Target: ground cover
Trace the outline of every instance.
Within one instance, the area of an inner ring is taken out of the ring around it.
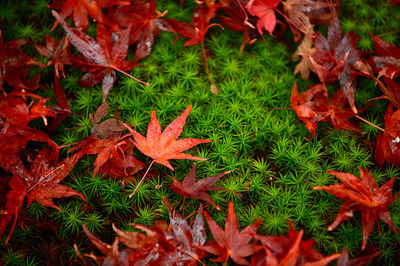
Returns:
[[[399,181],[398,126],[398,80],[399,6],[381,1],[347,1],[340,4],[318,0],[328,18],[319,17],[323,24],[310,29],[298,20],[301,16],[287,5],[297,1],[241,1],[219,1],[220,7],[213,6],[214,1],[197,2],[156,1],[157,12],[145,1],[137,1],[142,16],[151,17],[151,23],[129,24],[122,11],[112,18],[110,12],[131,1],[101,1],[103,15],[90,13],[88,25],[80,16],[65,18],[59,1],[6,1],[0,9],[0,26],[4,43],[0,52],[3,94],[0,101],[1,115],[1,200],[0,229],[3,234],[1,260],[5,265],[82,264],[82,260],[94,262],[83,255],[93,252],[110,260],[133,253],[135,238],[145,238],[140,243],[142,250],[152,250],[157,242],[163,251],[180,247],[174,256],[186,254],[188,261],[201,261],[207,265],[250,262],[259,263],[266,257],[288,262],[290,256],[281,253],[268,243],[275,242],[288,251],[292,246],[295,260],[307,257],[300,246],[314,238],[314,248],[327,257],[340,253],[346,248],[351,259],[380,252],[373,260],[374,264],[397,265],[399,258],[400,201],[394,197],[399,191]],[[46,35],[53,35],[67,55],[71,50],[76,58],[51,61],[39,46],[46,46]],[[214,17],[198,24],[197,28],[204,32],[208,24],[220,23],[225,29],[215,26],[200,37],[177,21],[191,22],[194,11]],[[197,181],[213,176],[218,177],[198,195],[179,184],[194,172]],[[292,61],[298,46],[307,37],[319,43],[311,53],[307,45],[299,56],[308,59],[302,73],[294,74],[298,61]],[[223,237],[218,226],[229,229],[242,239],[240,247],[249,249],[248,254],[228,253],[240,249],[229,244],[222,248]],[[246,33],[232,31],[226,19],[233,5],[236,10],[246,9],[252,29],[245,22],[244,13],[234,13],[242,22],[234,24]],[[204,243],[202,233],[195,232],[194,228],[203,228],[196,213],[201,203],[204,211],[207,239],[217,241]],[[198,139],[185,145],[172,150],[169,144],[184,138]],[[175,138],[157,142],[159,129],[171,133]],[[123,231],[135,231],[133,223],[149,227],[135,226],[140,231],[149,230],[147,236],[137,234],[125,235]],[[103,243],[112,244],[117,235],[120,242],[120,254]],[[208,160],[183,160],[182,152]],[[174,32],[160,32],[168,21]],[[176,232],[180,227],[192,234],[184,237]],[[90,242],[96,238],[101,240],[100,251]],[[137,41],[127,38],[129,30],[136,32]],[[132,194],[150,165],[150,169],[137,190]],[[154,44],[150,53],[148,43],[154,33]],[[79,27],[94,40],[76,31],[73,27]],[[256,8],[260,2],[268,2],[270,7]],[[340,23],[332,23],[336,8]],[[54,62],[65,63],[65,71],[59,64],[54,71]],[[161,242],[164,236],[178,243]],[[333,224],[339,213],[344,221]],[[315,70],[304,80],[311,65]],[[46,101],[29,93],[51,98]],[[264,38],[259,37],[257,25],[261,28]],[[336,192],[326,186],[337,184]],[[151,85],[142,84],[127,74]],[[323,45],[326,35],[329,49]],[[280,21],[273,27],[274,16]],[[148,145],[138,134],[147,137]],[[16,57],[21,64],[12,65]],[[353,41],[351,30],[359,41]],[[52,31],[57,16],[59,23]],[[15,39],[27,40],[10,44]],[[266,239],[261,236],[282,236]],[[106,98],[109,108],[102,104]],[[119,55],[112,47],[118,46]],[[149,122],[154,130],[148,131]],[[235,215],[240,230],[236,228]]]

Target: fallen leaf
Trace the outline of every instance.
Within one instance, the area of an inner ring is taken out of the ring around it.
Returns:
[[[245,258],[257,252],[260,247],[255,244],[248,244],[253,239],[252,235],[255,235],[258,227],[262,221],[261,219],[250,225],[240,232],[233,204],[231,201],[228,208],[228,215],[225,224],[225,230],[222,229],[216,222],[212,220],[208,213],[204,210],[204,214],[209,226],[209,228],[214,238],[214,240],[207,242],[204,246],[199,248],[207,252],[219,256],[215,259],[211,259],[211,261],[228,263],[227,262],[230,256],[235,263],[242,265],[248,265],[249,263]]]
[[[378,217],[384,222],[397,234],[397,231],[392,220],[388,206],[398,197],[399,193],[394,196],[391,195],[392,187],[395,180],[395,176],[379,188],[376,181],[367,168],[364,172],[360,167],[360,179],[349,173],[327,171],[327,173],[331,174],[338,178],[343,183],[329,186],[317,186],[312,189],[328,192],[345,201],[341,207],[339,213],[333,223],[328,228],[329,232],[337,227],[341,222],[347,220],[353,216],[353,212],[357,211],[361,211],[361,219],[363,230],[362,250],[364,250],[366,246],[368,237],[372,231],[375,221],[378,222]]]
[[[183,113],[166,127],[164,131],[161,134],[161,127],[158,121],[154,109],[151,114],[151,120],[148,126],[147,134],[146,138],[125,124],[126,128],[131,132],[135,141],[134,144],[143,154],[152,158],[154,162],[161,164],[172,170],[174,170],[168,160],[175,159],[207,160],[206,159],[193,156],[189,154],[181,153],[184,151],[199,144],[211,142],[211,140],[205,140],[189,138],[181,139],[177,140],[182,131],[188,116],[192,107],[190,104]]]

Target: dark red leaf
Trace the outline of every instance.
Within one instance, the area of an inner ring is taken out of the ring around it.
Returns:
[[[72,63],[70,59],[70,46],[67,37],[65,37],[58,43],[56,39],[55,39],[50,36],[46,36],[46,46],[41,46],[36,44],[34,45],[40,54],[50,59],[47,65],[54,65],[55,70],[55,74],[59,79],[61,73],[64,78],[65,76],[64,65],[71,65]]]
[[[89,16],[98,23],[105,24],[112,27],[115,31],[119,32],[118,26],[110,21],[104,14],[101,9],[101,7],[107,7],[113,4],[118,6],[119,2],[125,2],[123,1],[107,1],[103,0],[99,2],[100,1],[84,0],[66,0],[64,1],[60,0],[56,0],[51,3],[48,8],[61,9],[60,14],[61,18],[64,20],[69,17],[72,16],[74,22],[76,27],[85,32],[89,24],[88,17]],[[54,29],[57,24],[57,21],[53,27]]]
[[[174,178],[173,179],[173,184],[170,184],[171,188],[177,193],[185,197],[189,196],[195,199],[203,200],[209,203],[217,209],[220,210],[220,209],[211,199],[207,193],[207,191],[224,190],[229,190],[225,188],[221,187],[213,187],[214,184],[223,176],[231,172],[229,171],[222,173],[218,175],[204,178],[196,182],[196,173],[195,171],[196,167],[196,163],[194,163],[192,168],[189,174],[187,175],[182,183]]]
[[[333,175],[344,183],[328,186],[317,186],[313,188],[317,190],[322,190],[332,194],[341,199],[345,200],[335,220],[328,228],[329,232],[338,226],[342,221],[347,220],[352,217],[354,211],[360,211],[363,228],[363,233],[362,250],[364,250],[366,246],[368,238],[378,217],[397,233],[397,230],[394,225],[388,207],[398,196],[399,194],[392,196],[391,193],[395,177],[394,177],[379,188],[373,176],[367,169],[363,172],[360,168],[360,179],[349,173],[336,172],[332,171],[328,171],[328,173]]]
[[[362,266],[367,265],[371,262],[373,258],[380,254],[380,252],[375,252],[366,256],[361,257],[351,260],[349,260],[349,256],[347,247],[345,247],[345,248],[342,252],[337,262],[337,266]]]
[[[144,1],[137,1],[132,5],[127,5],[117,8],[111,15],[114,21],[117,21],[121,27],[125,27],[129,25],[134,21],[131,29],[129,45],[130,44],[136,43],[136,47],[134,61],[137,62],[146,57],[151,53],[154,41],[154,37],[158,35],[163,31],[172,31],[171,26],[166,21],[161,18],[167,13],[165,12],[161,13],[156,10],[156,4],[154,0],[150,0],[150,2]]]
[[[112,43],[111,30],[109,30],[102,24],[97,24],[97,41],[85,33],[78,29],[71,29],[68,25],[60,16],[56,11],[51,11],[66,32],[71,44],[75,46],[84,56],[83,58],[76,57],[72,57],[73,62],[76,67],[88,72],[79,81],[82,86],[89,87],[102,82],[103,102],[105,101],[108,94],[111,90],[116,79],[115,70],[120,72],[142,83],[147,84],[133,77],[125,72],[132,69],[135,64],[125,59],[127,55],[130,27],[122,32],[122,36],[116,41]]]
[[[315,45],[316,50],[309,58],[321,82],[326,83],[333,83],[339,80],[342,89],[354,113],[358,113],[354,103],[354,98],[356,87],[356,77],[352,70],[354,68],[365,74],[371,75],[372,73],[369,66],[362,61],[356,48],[357,41],[357,37],[354,32],[349,32],[343,38],[339,20],[335,11],[333,14],[332,20],[328,29],[328,34],[327,38],[319,33],[316,34]]]
[[[40,67],[46,67],[35,59],[29,56],[25,55],[21,49],[21,47],[27,43],[27,40],[13,40],[6,43],[3,42],[2,33],[0,29],[0,91],[4,91],[3,86],[5,82],[10,86],[20,90],[30,91],[34,91],[40,87],[39,82],[40,77],[40,73],[38,72],[31,78],[29,80],[28,75],[34,65]]]
[[[384,132],[378,135],[377,138],[375,153],[375,159],[378,165],[382,167],[383,163],[386,161],[399,167],[400,167],[400,108],[393,113],[393,108],[392,103],[388,108],[385,115],[385,128]]]
[[[19,162],[21,161],[20,154],[25,148],[29,141],[34,141],[45,142],[52,147],[52,158],[57,159],[59,146],[53,141],[43,132],[29,126],[28,124],[33,120],[41,117],[46,125],[47,124],[47,120],[46,116],[55,117],[55,113],[51,111],[48,107],[43,105],[50,99],[48,98],[44,99],[37,95],[29,93],[12,92],[6,95],[0,94],[0,122],[1,126],[0,137],[0,144],[4,152],[0,152],[0,166],[6,171],[14,171]],[[35,102],[32,101],[29,105],[26,102],[27,96],[38,100]]]
[[[371,34],[370,35],[374,45],[375,50],[379,56],[374,56],[369,59],[369,61],[371,64],[375,73],[378,73],[378,77],[383,76],[392,79],[398,76],[400,72],[400,49],[389,43]]]
[[[260,251],[252,257],[252,265],[281,265],[279,266],[297,265],[320,266],[327,265],[332,261],[338,258],[341,254],[336,254],[326,257],[314,249],[313,250],[314,240],[302,241],[303,231],[302,229],[299,233],[294,230],[292,223],[290,221],[289,226],[289,237],[281,236],[263,236],[257,235],[253,237],[260,241],[264,249],[265,250]]]
[[[214,240],[207,242],[204,246],[199,248],[207,252],[218,256],[218,258],[210,260],[217,262],[227,262],[230,256],[234,262],[243,265],[247,265],[250,263],[244,258],[253,254],[259,250],[259,246],[248,243],[253,239],[252,235],[255,235],[258,227],[261,223],[261,219],[246,228],[240,232],[233,204],[231,201],[228,208],[228,217],[227,217],[224,230],[216,223],[211,218],[205,210],[204,214],[209,226],[211,232],[214,238]]]
[[[10,181],[9,180],[9,185],[11,189],[7,194],[7,202],[5,207],[6,213],[0,215],[0,237],[1,237],[9,222],[14,217],[13,223],[8,235],[4,243],[7,244],[11,236],[16,224],[19,213],[25,197],[27,193],[25,184],[18,177],[14,175]]]
[[[326,86],[323,84],[318,84],[306,91],[300,94],[299,95],[297,85],[295,82],[291,96],[291,107],[297,114],[300,120],[304,121],[306,128],[311,132],[311,139],[314,138],[317,127],[317,121],[328,121],[339,131],[343,129],[358,132],[362,132],[350,123],[347,119],[355,116],[351,109],[345,107],[346,103],[346,99],[342,90],[340,89],[333,95],[331,99],[328,98],[328,92]]]

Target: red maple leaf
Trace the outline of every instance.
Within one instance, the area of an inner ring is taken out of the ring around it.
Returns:
[[[30,122],[38,118],[42,118],[46,126],[47,124],[47,120],[46,116],[55,117],[55,113],[51,111],[48,107],[43,105],[50,99],[48,98],[44,99],[37,95],[29,93],[13,92],[6,95],[0,94],[0,145],[2,148],[2,152],[0,152],[0,167],[7,171],[14,171],[20,161],[21,161],[20,154],[25,148],[29,141],[47,142],[53,149],[52,157],[57,159],[59,146],[53,141],[43,132],[29,126]],[[38,101],[33,101],[28,105],[26,102],[28,96],[37,100]]]
[[[259,250],[259,246],[255,244],[248,244],[253,239],[252,235],[255,235],[258,227],[262,221],[261,219],[250,225],[240,232],[236,214],[234,210],[234,205],[230,201],[228,209],[228,215],[225,224],[225,231],[214,221],[211,218],[205,210],[204,214],[209,226],[209,228],[214,238],[214,240],[207,242],[204,246],[199,248],[207,252],[219,256],[215,259],[211,259],[211,261],[228,263],[227,262],[230,256],[234,262],[243,265],[247,265],[250,263],[244,258],[253,254]]]
[[[16,224],[18,216],[22,206],[25,197],[27,193],[25,184],[18,177],[14,175],[9,182],[9,186],[11,189],[6,196],[7,198],[5,208],[6,211],[0,215],[0,237],[1,237],[9,222],[14,217],[12,226],[6,239],[4,244],[7,244],[11,236]]]
[[[21,47],[29,41],[21,39],[14,40],[4,43],[2,36],[2,32],[0,29],[0,91],[4,91],[3,86],[5,82],[10,86],[20,90],[33,91],[39,88],[40,73],[38,71],[32,78],[28,78],[32,68],[35,65],[41,67],[45,67],[45,66],[32,57],[25,55],[21,49]]]
[[[393,108],[392,103],[388,108],[385,115],[385,131],[377,136],[375,154],[375,159],[378,165],[382,167],[383,163],[386,161],[399,167],[400,167],[400,108],[393,113]]]
[[[379,56],[372,56],[369,60],[370,63],[374,72],[378,73],[378,77],[384,76],[391,79],[397,77],[400,72],[400,49],[389,43],[371,34],[370,35],[374,45],[375,50]]]
[[[89,87],[102,82],[103,102],[105,101],[108,94],[111,90],[116,79],[115,71],[118,71],[132,78],[141,83],[148,85],[149,84],[137,79],[124,71],[132,70],[134,63],[124,59],[127,55],[130,27],[123,31],[122,35],[118,40],[113,43],[111,38],[112,32],[109,30],[102,24],[97,24],[97,41],[85,33],[78,29],[71,29],[68,25],[60,16],[56,11],[51,11],[66,32],[71,44],[75,46],[84,56],[83,58],[77,57],[72,57],[73,62],[76,67],[88,72],[78,81],[81,86]]]
[[[98,108],[94,115],[89,116],[95,126],[91,129],[92,136],[89,136],[83,141],[69,151],[70,153],[79,149],[78,156],[80,157],[86,154],[98,154],[94,164],[95,167],[93,173],[94,177],[98,171],[102,174],[107,174],[111,177],[118,178],[124,178],[133,175],[145,167],[145,164],[135,158],[133,152],[134,145],[126,139],[131,135],[126,135],[121,137],[123,130],[126,130],[124,124],[118,120],[118,114],[117,112],[115,118],[111,118],[101,122],[100,121],[108,114],[109,108],[108,102],[106,101]]]
[[[354,113],[358,113],[354,103],[354,97],[356,89],[356,76],[351,70],[355,68],[361,72],[369,75],[372,74],[370,67],[365,63],[362,60],[356,48],[357,41],[357,37],[354,32],[349,32],[343,38],[339,20],[335,11],[328,29],[328,34],[327,38],[320,33],[316,33],[316,37],[314,43],[316,50],[309,58],[321,82],[326,83],[333,83],[339,80],[342,89]]]
[[[260,35],[263,36],[263,28],[272,36],[276,25],[276,20],[275,11],[274,11],[279,4],[281,0],[251,0],[247,3],[246,8],[250,14],[259,18],[257,22],[257,28]]]
[[[55,131],[58,126],[66,116],[67,117],[71,112],[66,99],[65,93],[60,84],[60,73],[65,78],[65,72],[64,65],[71,65],[72,63],[70,59],[70,45],[67,37],[65,37],[58,43],[56,39],[55,39],[50,36],[46,36],[46,46],[34,45],[38,52],[42,55],[50,59],[47,65],[54,65],[55,73],[55,80],[53,88],[58,106],[57,108],[53,108],[53,111],[57,114],[57,118],[53,120],[51,125],[48,131]]]
[[[258,35],[252,23],[256,19],[253,17],[249,17],[246,10],[243,6],[249,1],[245,0],[231,0],[226,3],[221,4],[220,10],[224,12],[224,15],[218,13],[218,16],[222,23],[230,29],[236,31],[243,32],[243,42],[240,49],[242,52],[246,43],[250,45],[254,43],[257,39]]]
[[[206,235],[204,222],[202,214],[202,207],[199,208],[198,213],[192,226],[189,226],[186,220],[180,215],[175,210],[163,196],[163,199],[169,210],[170,227],[163,221],[158,221],[155,227],[151,227],[135,224],[132,226],[142,232],[135,232],[123,231],[119,229],[113,224],[113,229],[117,236],[112,246],[105,243],[90,233],[84,225],[83,230],[89,239],[106,257],[98,257],[91,254],[86,256],[95,259],[97,263],[102,264],[113,261],[114,265],[175,265],[178,261],[183,265],[197,265],[197,261],[203,265],[200,259],[207,255],[197,248],[205,243],[206,239]],[[127,247],[119,252],[118,246],[119,241]],[[84,261],[83,257],[79,257]]]
[[[348,248],[346,246],[345,248],[340,255],[340,256],[337,262],[337,266],[364,266],[369,265],[373,258],[380,254],[380,251],[372,253],[368,252],[369,255],[361,257],[356,258],[351,260],[349,260]]]
[[[40,205],[54,208],[60,211],[60,208],[54,204],[53,199],[63,197],[78,196],[87,201],[85,197],[80,193],[67,186],[59,184],[69,173],[73,168],[79,159],[77,155],[60,162],[54,159],[48,148],[44,148],[35,156],[28,170],[21,160],[18,164],[14,171],[15,176],[10,180],[9,184],[11,189],[7,194],[7,202],[6,206],[7,212],[6,216],[0,216],[0,237],[13,216],[14,220],[12,227],[6,240],[6,244],[12,233],[25,196],[28,196],[28,206],[34,201],[37,201]]]
[[[196,182],[196,163],[194,162],[193,166],[189,174],[185,178],[183,182],[178,181],[177,179],[173,178],[173,184],[170,184],[171,188],[177,193],[184,197],[183,203],[188,195],[189,196],[195,199],[203,200],[209,203],[217,209],[220,210],[220,209],[211,199],[207,192],[208,191],[225,190],[230,191],[237,194],[237,193],[225,188],[221,187],[213,187],[214,184],[223,176],[231,172],[231,171],[224,172],[218,175],[204,178]]]
[[[56,77],[60,78],[60,72],[64,78],[65,76],[64,65],[71,65],[72,63],[70,59],[70,47],[69,42],[67,37],[64,37],[58,44],[58,41],[50,36],[46,36],[46,46],[42,46],[40,45],[34,44],[34,46],[40,54],[50,59],[47,65],[54,65],[55,73]]]
[[[394,200],[398,197],[399,193],[394,196],[391,196],[392,187],[396,177],[394,177],[379,188],[373,176],[368,170],[362,171],[360,167],[360,179],[349,173],[329,171],[327,173],[332,174],[344,183],[328,186],[317,186],[313,188],[317,190],[322,190],[332,194],[341,199],[345,200],[345,202],[341,207],[339,213],[334,221],[327,229],[330,231],[337,227],[342,221],[347,220],[352,217],[354,211],[360,211],[363,228],[363,233],[362,250],[364,250],[366,246],[368,238],[378,217],[397,233],[397,230],[394,225],[388,207]]]
[[[289,237],[281,236],[267,236],[255,235],[254,238],[260,241],[264,249],[264,250],[257,252],[252,258],[252,265],[286,266],[289,265],[315,265],[322,266],[327,265],[332,261],[338,258],[341,254],[336,254],[326,257],[314,249],[313,248],[315,240],[302,241],[303,231],[302,229],[299,233],[294,230],[292,223],[290,221],[289,226]]]
[[[358,132],[362,132],[350,123],[347,119],[356,116],[351,109],[345,107],[346,103],[346,99],[341,89],[337,90],[330,100],[328,97],[328,92],[325,84],[318,84],[306,91],[300,94],[299,95],[297,85],[295,82],[294,85],[291,96],[291,107],[297,114],[300,120],[304,121],[306,128],[311,132],[311,139],[314,138],[317,127],[317,121],[328,121],[339,131],[343,129]]]
[[[207,73],[209,81],[211,85],[211,91],[215,94],[219,93],[214,83],[211,78],[207,58],[206,51],[204,45],[204,38],[207,32],[211,27],[215,26],[219,26],[223,29],[218,23],[209,24],[211,19],[215,16],[220,4],[213,4],[207,7],[200,3],[194,11],[193,16],[192,22],[192,26],[187,23],[178,21],[173,19],[168,19],[168,21],[171,25],[175,32],[181,35],[174,40],[186,37],[190,39],[184,44],[184,47],[188,46],[192,46],[199,43],[201,44],[204,59]]]
[[[192,107],[190,104],[183,113],[166,127],[162,133],[161,131],[161,127],[158,121],[154,109],[151,114],[151,120],[148,126],[147,134],[146,138],[125,124],[125,125],[132,134],[135,141],[134,143],[139,150],[144,154],[152,158],[153,159],[152,163],[158,163],[163,165],[174,171],[174,169],[168,160],[175,159],[207,160],[206,159],[193,156],[189,154],[181,153],[184,151],[199,144],[211,142],[211,140],[207,140],[188,138],[177,140],[182,131]]]
[[[166,11],[161,13],[156,10],[156,4],[154,0],[147,1],[135,0],[134,4],[121,6],[111,13],[112,18],[122,27],[131,24],[133,20],[134,22],[131,28],[130,39],[129,44],[136,43],[136,47],[134,61],[137,62],[146,57],[151,53],[154,41],[154,37],[158,35],[163,31],[171,31],[171,26],[164,20],[161,18],[167,13]]]
[[[184,261],[190,264],[197,265],[197,261],[204,265],[200,260],[202,258],[208,255],[203,251],[198,248],[204,245],[206,241],[206,232],[205,225],[202,213],[203,212],[203,208],[201,204],[197,212],[197,214],[192,226],[190,227],[185,219],[179,214],[175,210],[164,196],[162,198],[164,202],[168,208],[169,213],[170,225],[172,232],[165,232],[166,238],[168,239],[172,239],[179,253],[175,255],[175,259],[171,256],[167,259],[171,262],[180,261]]]
[[[112,5],[127,4],[130,2],[126,1],[112,1],[108,1],[100,0],[102,1],[82,0],[54,0],[52,4],[50,4],[48,8],[61,9],[60,14],[61,18],[64,20],[69,17],[72,16],[74,22],[76,27],[85,32],[89,23],[88,16],[94,20],[99,23],[109,25],[107,26],[112,26],[115,31],[119,31],[118,26],[110,21],[107,16],[105,16],[101,9]],[[57,26],[57,22],[53,25],[53,29]]]

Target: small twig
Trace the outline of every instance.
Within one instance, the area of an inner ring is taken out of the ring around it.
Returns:
[[[288,108],[278,107],[275,108],[271,107],[266,107],[263,109],[270,110],[293,110],[292,108],[286,107]]]
[[[43,176],[31,187],[29,189],[27,192],[29,192],[38,185],[46,178],[52,174],[56,171],[60,169],[64,168],[64,164],[62,165],[61,165],[57,167],[45,175]]]
[[[141,184],[144,180],[144,179],[147,175],[154,162],[154,160],[153,160],[147,169],[145,173],[140,181],[134,190],[129,196],[130,199],[135,193]]]
[[[131,78],[139,82],[140,83],[144,84],[148,86],[150,85],[149,83],[142,81],[134,77],[128,73],[114,66],[111,66],[111,68]]]
[[[354,116],[359,119],[365,123],[366,123],[380,130],[380,131],[384,132],[385,130],[378,126],[372,123],[357,115]]]

